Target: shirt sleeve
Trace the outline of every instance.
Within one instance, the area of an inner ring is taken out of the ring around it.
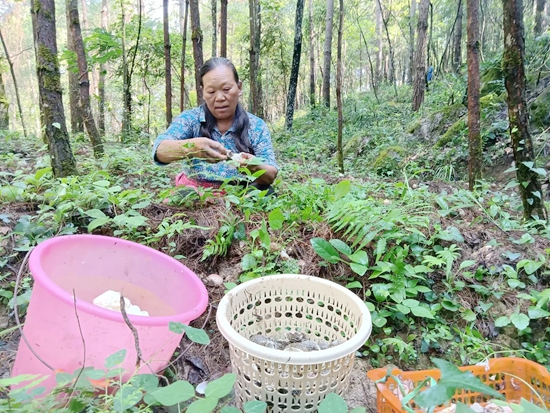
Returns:
[[[279,167],[276,161],[270,134],[269,130],[265,122],[257,117],[257,121],[253,131],[249,134],[251,138],[251,143],[255,153],[255,156],[259,157],[263,159],[263,163],[274,167],[279,171]]]
[[[156,156],[157,149],[162,141],[167,140],[181,140],[190,139],[198,136],[200,126],[200,122],[198,114],[196,110],[188,110],[176,117],[166,131],[155,139],[152,150],[152,155],[154,162],[158,165],[167,165],[164,163],[159,161]]]

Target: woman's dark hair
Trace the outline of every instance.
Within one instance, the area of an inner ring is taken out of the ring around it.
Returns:
[[[239,152],[246,152],[254,155],[254,151],[248,136],[249,120],[248,115],[238,102],[234,116],[234,142]],[[200,85],[203,86],[202,78],[205,74],[218,67],[222,66],[229,67],[232,71],[234,76],[235,82],[239,83],[239,77],[235,67],[229,59],[222,57],[215,57],[206,61],[201,68],[200,73]],[[203,107],[205,114],[205,122],[202,122],[200,130],[201,136],[212,138],[212,133],[217,122],[215,118],[205,103]]]

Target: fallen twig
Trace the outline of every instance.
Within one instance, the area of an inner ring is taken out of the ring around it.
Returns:
[[[125,305],[125,300],[123,295],[121,293],[120,298],[120,308],[122,316],[125,322],[132,332],[135,341],[136,357],[136,371],[140,369],[140,364],[142,360],[147,364],[143,359],[139,344],[139,340],[138,333],[136,329],[130,321],[126,312]]]

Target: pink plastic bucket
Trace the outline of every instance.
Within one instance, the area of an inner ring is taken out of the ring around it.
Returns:
[[[106,358],[119,350],[127,349],[126,357],[121,367],[126,370],[125,379],[135,372],[136,353],[134,338],[121,313],[101,308],[92,304],[93,299],[107,290],[119,291],[142,309],[149,311],[150,317],[129,315],[129,319],[138,332],[141,354],[153,371],[158,372],[166,367],[183,335],[170,332],[168,325],[170,321],[180,322],[186,324],[200,316],[206,309],[208,296],[205,286],[193,272],[176,260],[151,248],[132,242],[110,237],[91,235],[70,235],[50,239],[39,244],[32,252],[29,259],[29,267],[34,280],[34,285],[23,330],[27,339],[36,353],[54,369],[72,373],[83,366],[83,344],[76,317],[73,296],[73,288],[77,299],[76,308],[86,346],[85,366],[103,369]],[[35,357],[23,340],[21,340],[12,373],[12,377],[22,374],[42,374],[51,376],[39,385],[49,389],[55,386],[55,375]],[[142,364],[139,373],[151,373],[150,369]]]

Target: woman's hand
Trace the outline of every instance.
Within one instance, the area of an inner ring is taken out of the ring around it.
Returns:
[[[199,158],[212,163],[216,163],[220,161],[227,160],[228,156],[228,150],[218,142],[208,138],[202,137],[183,140],[165,140],[161,142],[157,149],[156,156],[159,161],[163,163],[168,163],[180,160],[186,158]]]
[[[277,169],[271,165],[251,163],[250,161],[256,157],[251,154],[242,152],[240,155],[240,167],[247,168],[250,172],[254,173],[260,170],[264,170],[265,172],[257,178],[254,182],[258,184],[265,185],[271,185],[275,179],[277,175]]]
[[[228,150],[222,145],[220,143],[208,138],[202,137],[187,140],[183,142],[184,151],[186,151],[186,157],[191,158],[200,158],[208,162],[215,163],[229,159],[228,158]]]

